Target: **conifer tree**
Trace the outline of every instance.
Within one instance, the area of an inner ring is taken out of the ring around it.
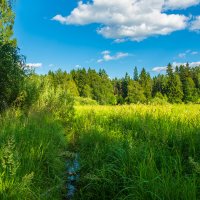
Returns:
[[[128,95],[128,86],[130,79],[130,75],[129,77],[128,73],[126,73],[124,78],[122,80],[122,96],[125,100]]]
[[[129,103],[144,103],[146,101],[146,97],[145,97],[143,88],[141,86],[137,81],[131,80],[130,82],[129,80],[128,89],[128,94],[126,100]]]
[[[152,96],[152,82],[149,72],[148,74],[144,68],[143,68],[140,74],[139,78],[139,82],[142,87],[144,91],[145,96],[147,100],[150,100]]]
[[[182,85],[179,75],[177,73],[175,74],[173,73],[173,69],[171,64],[169,64],[167,68],[167,79],[168,77],[167,84],[167,92],[166,90],[168,98],[170,103],[181,103],[182,101],[183,96]]]
[[[134,78],[132,78],[136,81],[140,80],[139,79],[139,76],[137,67],[135,67],[134,70]]]

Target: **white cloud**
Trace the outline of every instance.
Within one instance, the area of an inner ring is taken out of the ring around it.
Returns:
[[[189,66],[192,67],[200,66],[200,61],[198,62],[193,62],[189,63]],[[188,63],[177,63],[175,62],[171,65],[174,67],[182,65],[186,65]]]
[[[159,67],[155,67],[151,70],[154,72],[159,72],[166,71],[167,67],[168,66],[163,66]],[[182,65],[186,66],[187,63],[174,62],[173,61],[172,66],[174,69],[177,65],[178,67]],[[190,61],[189,66],[192,67],[200,66],[200,61],[196,62],[191,62]]]
[[[74,68],[82,68],[82,66],[78,64],[74,66],[76,67]]]
[[[198,53],[199,52],[195,51],[188,50],[182,53],[179,53],[178,56],[180,58],[185,58],[189,55],[197,55]]]
[[[66,18],[60,15],[56,15],[56,16],[51,19],[51,20],[58,21],[63,24],[67,23],[66,20]]]
[[[177,56],[180,58],[185,58],[186,57],[186,53],[181,53]]]
[[[123,38],[121,39],[115,39],[114,42],[117,43],[122,43],[126,41],[127,40]]]
[[[200,2],[200,0],[165,0],[164,7],[166,9],[176,10],[177,9],[185,9],[192,6],[198,5]]]
[[[195,62],[189,63],[190,67],[193,67],[200,66],[200,60],[199,62]]]
[[[166,66],[164,67],[155,67],[151,70],[154,72],[159,72],[166,71],[167,67]]]
[[[30,68],[37,68],[42,67],[42,63],[27,63],[26,66]]]
[[[106,50],[102,52],[101,53],[101,54],[106,55],[106,54],[110,54],[110,51]]]
[[[190,53],[193,55],[197,55],[199,53],[195,51]]]
[[[110,38],[115,39],[115,42],[123,42],[127,40],[140,41],[151,36],[162,35],[167,35],[175,31],[182,30],[188,26],[188,22],[189,18],[183,15],[177,14],[168,14],[164,11],[171,9],[183,9],[198,4],[200,0],[183,0],[185,1],[177,0],[123,0],[88,0],[88,2],[84,3],[81,1],[79,2],[77,7],[73,10],[69,16],[64,17],[61,15],[57,15],[51,19],[58,21],[63,24],[84,25],[94,23],[100,24],[100,26],[97,30],[98,33],[102,35],[106,38]]]
[[[195,17],[195,19],[191,22],[190,26],[190,30],[193,31],[200,31],[200,16],[199,16]]]
[[[127,53],[119,52],[114,55],[111,55],[111,52],[106,50],[107,51],[103,51],[101,54],[104,56],[100,59],[96,61],[99,63],[106,61],[106,62],[109,61],[114,60],[118,60],[125,57],[129,56],[129,54]]]

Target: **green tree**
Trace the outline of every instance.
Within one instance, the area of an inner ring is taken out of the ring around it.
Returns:
[[[133,79],[136,81],[140,80],[139,79],[139,76],[137,67],[135,67],[134,70],[134,75]]]
[[[11,40],[11,36],[13,35],[13,29],[15,16],[13,11],[12,10],[12,2],[7,0],[0,0],[0,39],[3,45],[4,44],[11,43],[15,44],[16,41],[15,40]]]
[[[180,77],[183,87],[183,94],[184,92],[183,100],[185,103],[189,102],[193,102],[197,100],[198,98],[198,71],[196,71],[196,75],[195,76],[192,76],[192,70],[189,65],[188,62],[185,66],[183,65],[180,66],[179,71]],[[193,79],[191,78],[193,77]],[[195,84],[196,82],[196,86]]]
[[[129,75],[127,74],[129,73],[126,73],[124,78],[122,79],[121,84],[122,92],[122,96],[125,100],[127,98],[128,94],[128,86],[129,82],[131,79]]]
[[[144,68],[143,68],[140,74],[139,78],[139,82],[142,87],[144,91],[145,96],[147,100],[150,100],[152,96],[152,82],[149,72],[148,74]]]
[[[14,14],[12,10],[11,3],[12,2],[5,0],[0,0],[0,110],[3,110],[4,108],[13,104],[19,94],[22,87],[23,82],[25,73],[24,64],[24,58],[20,55],[19,50],[16,46],[16,41],[11,39],[12,34],[13,36]]]
[[[197,90],[195,87],[195,84],[192,78],[191,77],[187,77],[184,82],[184,102],[188,103],[189,102],[194,102],[198,99],[198,95]]]
[[[181,103],[182,101],[183,95],[182,84],[180,78],[178,74],[173,72],[173,69],[170,63],[167,68],[167,93],[168,99],[170,103]]]
[[[136,81],[130,80],[132,81],[129,81],[128,87],[128,91],[127,102],[130,103],[144,103],[146,100],[146,98],[144,94],[144,91],[140,84]]]
[[[83,89],[83,97],[90,98],[92,98],[92,88],[87,84],[86,84]]]
[[[157,93],[161,93],[163,96],[166,92],[166,90],[167,80],[165,75],[161,75],[159,74],[158,76],[153,78],[153,86],[152,93],[153,97],[155,97]]]

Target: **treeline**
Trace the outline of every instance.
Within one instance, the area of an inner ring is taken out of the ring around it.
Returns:
[[[200,68],[199,66],[191,68],[188,64],[173,68],[170,63],[167,68],[167,72],[165,75],[161,74],[152,78],[148,72],[143,68],[139,74],[137,67],[133,70],[133,77],[127,74],[122,78],[110,79],[105,70],[100,69],[98,72],[93,69],[86,70],[85,68],[73,70],[69,73],[65,71],[59,70],[55,72],[49,71],[48,75],[33,75],[32,78],[34,77],[45,83],[49,83],[50,87],[57,88],[70,94],[75,97],[81,97],[94,100],[103,105],[108,104],[114,105],[119,104],[144,103],[151,103],[149,102],[162,103],[166,102],[173,103],[190,103],[188,102],[199,103],[200,95]]]

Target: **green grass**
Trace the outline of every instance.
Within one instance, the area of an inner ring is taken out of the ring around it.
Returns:
[[[175,199],[190,200],[200,199],[200,115],[200,105],[182,105],[150,106],[134,105],[136,106],[117,106],[113,107],[105,106],[92,106],[76,107],[76,117],[74,126],[75,150],[80,153],[80,162],[81,166],[80,179],[75,199],[80,200],[94,199],[99,200],[120,199],[154,199],[171,200]]]
[[[62,193],[67,191],[63,191],[65,175],[65,161],[62,155],[66,148],[66,140],[64,130],[60,123],[53,118],[49,113],[44,111],[34,112],[28,116],[23,114],[19,111],[9,111],[0,116],[0,199],[5,200],[9,199],[13,200],[34,199],[32,200],[43,199],[62,199]]]
[[[9,199],[14,200],[32,199],[35,200],[44,199],[60,200],[65,198],[67,192],[65,188],[66,182],[66,161],[73,157],[73,152],[79,154],[79,159],[81,167],[80,172],[80,179],[77,185],[77,190],[74,199],[81,200],[93,199],[100,200],[134,200],[152,199],[159,200],[193,200],[200,199],[200,105],[168,105],[158,106],[133,105],[131,106],[76,106],[75,113],[75,119],[71,118],[65,123],[46,111],[32,111],[31,114],[24,114],[19,111],[8,111],[0,117],[0,199],[5,200]]]

